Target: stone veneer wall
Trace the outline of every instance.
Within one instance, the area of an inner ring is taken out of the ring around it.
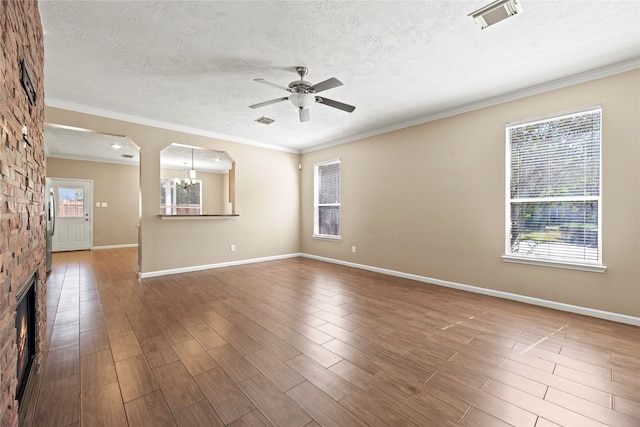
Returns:
[[[43,32],[37,1],[11,1],[3,0],[0,4],[0,272],[0,426],[18,427],[18,410],[16,398],[17,353],[15,321],[16,291],[36,270],[38,275],[36,308],[38,325],[37,352],[38,358],[31,370],[38,369],[46,347],[45,268],[45,165],[43,128],[44,112],[44,55]],[[31,106],[21,83],[20,59],[24,59],[36,93],[36,104]],[[28,137],[31,147],[23,145],[22,128],[24,124],[28,127]]]

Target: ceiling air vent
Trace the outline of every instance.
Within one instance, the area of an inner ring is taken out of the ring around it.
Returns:
[[[473,21],[483,29],[494,24],[510,17],[523,11],[522,7],[519,0],[497,0],[484,7],[483,7],[468,15]]]
[[[268,118],[263,116],[259,118],[254,121],[261,124],[269,125],[273,123],[274,121],[274,119]]]

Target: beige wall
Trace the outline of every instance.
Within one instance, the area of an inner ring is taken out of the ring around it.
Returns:
[[[640,317],[640,70],[629,72],[313,152],[297,155],[47,107],[46,121],[127,136],[141,147],[142,199],[142,273],[301,252],[380,268],[627,315]],[[505,123],[601,104],[603,109],[603,259],[608,271],[602,274],[502,262],[505,237]],[[236,219],[163,221],[158,216],[159,150],[174,142],[228,152],[236,161]],[[313,162],[334,158],[342,159],[342,241],[313,240]],[[236,244],[237,252],[229,252],[230,244]],[[302,161],[302,173],[296,166]],[[354,244],[358,252],[350,252]]]
[[[142,205],[141,232],[141,272],[145,273],[241,260],[290,254],[300,252],[299,229],[300,225],[298,164],[301,155],[272,150],[195,135],[54,108],[46,107],[45,122],[91,129],[100,132],[127,136],[142,149],[140,162]],[[220,219],[161,220],[159,216],[160,151],[171,143],[176,143],[227,152],[235,161],[235,208],[239,217]],[[236,252],[230,252],[230,244],[236,245]]]
[[[640,317],[640,69],[617,75],[326,149],[303,155],[303,170],[301,180],[301,250],[305,253],[459,283]],[[503,262],[505,235],[505,123],[599,104],[603,106],[602,181],[603,261],[608,268],[604,274],[507,263]],[[341,158],[342,241],[313,240],[313,162]],[[351,245],[357,246],[357,253],[351,253]]]
[[[47,177],[56,178],[89,179],[93,181],[93,247],[138,244],[137,227],[139,223],[139,170],[137,166],[65,159],[48,157],[46,161],[46,167]],[[106,202],[108,207],[95,207],[95,202]]]

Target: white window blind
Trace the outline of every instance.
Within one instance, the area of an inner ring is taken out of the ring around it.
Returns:
[[[601,265],[601,108],[569,113],[550,118],[506,126],[507,154],[507,229],[506,254],[520,257],[574,263]]]
[[[334,160],[328,162],[318,163],[314,165],[315,176],[314,185],[315,189],[314,194],[315,203],[314,216],[314,235],[322,237],[333,237],[335,238],[340,236],[340,160]]]

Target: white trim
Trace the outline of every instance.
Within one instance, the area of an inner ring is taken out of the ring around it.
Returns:
[[[414,126],[469,112],[532,96],[614,75],[640,68],[640,56],[628,60],[593,70],[534,86],[511,92],[502,95],[440,111],[412,120],[398,123],[363,133],[357,134],[300,150],[300,154],[305,154],[339,145]]]
[[[319,166],[325,166],[333,164],[341,163],[341,159],[339,156],[338,158],[328,159],[330,160],[319,161],[314,163],[314,168],[318,167]]]
[[[581,108],[518,121],[505,124],[505,255],[502,257],[504,261],[509,262],[603,273],[607,269],[602,264],[602,160],[603,110],[601,104],[594,106]],[[584,116],[590,114],[598,114],[600,129],[599,133],[598,150],[599,187],[597,196],[587,196],[579,197],[571,196],[557,197],[553,196],[547,197],[511,197],[512,177],[512,160],[513,154],[512,149],[513,141],[509,132],[515,128],[521,128],[526,126],[559,121],[569,117]],[[511,240],[512,232],[511,208],[513,204],[563,202],[581,202],[583,201],[596,201],[598,206],[597,227],[597,263],[577,262],[566,259],[539,259],[534,256],[524,256],[518,253],[514,254]]]
[[[528,118],[511,122],[505,124],[505,128],[508,130],[515,127],[520,127],[524,125],[533,125],[554,120],[559,120],[570,117],[576,116],[581,114],[585,115],[593,112],[597,110],[602,114],[602,104],[598,104],[593,106],[566,111],[553,113],[532,118]]]
[[[219,268],[233,266],[256,263],[277,260],[300,257],[301,253],[291,253],[293,254],[288,254],[240,260],[236,261],[225,262],[212,264],[192,266],[173,269],[154,271],[142,273],[138,273],[138,277],[142,279],[161,276],[185,273]]]
[[[313,234],[312,237],[313,239],[320,240],[330,240],[337,241],[342,240],[341,236],[325,235],[317,234]]]
[[[582,263],[565,261],[560,261],[541,259],[511,255],[503,255],[502,258],[504,262],[525,264],[548,267],[561,268],[589,272],[605,273],[607,267],[603,265]]]
[[[82,105],[45,97],[45,106],[51,107],[118,120],[169,130],[195,135],[218,139],[280,151],[299,154],[301,150],[264,143],[248,139],[236,137],[211,131],[181,125],[148,118]]]
[[[67,182],[74,182],[83,183],[83,185],[89,184],[90,198],[89,202],[90,216],[89,239],[88,248],[90,251],[93,247],[94,221],[94,209],[93,200],[95,199],[94,194],[94,179],[73,178],[48,177],[50,183],[51,189],[62,183]],[[54,251],[57,252],[64,252],[62,251]]]
[[[123,248],[138,247],[138,246],[137,242],[136,244],[127,244],[113,245],[95,246],[91,247],[91,250],[101,250],[116,249]]]
[[[632,325],[636,326],[640,326],[640,317],[632,316],[590,308],[573,305],[495,290],[447,281],[376,267],[348,262],[309,254],[301,253],[302,257],[323,261],[393,276],[460,290],[502,298],[539,306],[593,317]]]
[[[335,235],[319,234],[319,207],[331,206],[341,208],[342,171],[341,158],[337,158],[315,162],[314,165],[314,194],[313,198],[314,208],[314,229],[313,238],[316,239],[337,240],[341,240],[341,234]],[[339,181],[340,201],[337,203],[319,203],[319,181],[318,177],[319,173],[319,168],[325,166],[335,165],[335,164],[339,165]],[[341,233],[341,217],[340,215],[338,225],[339,233]]]

